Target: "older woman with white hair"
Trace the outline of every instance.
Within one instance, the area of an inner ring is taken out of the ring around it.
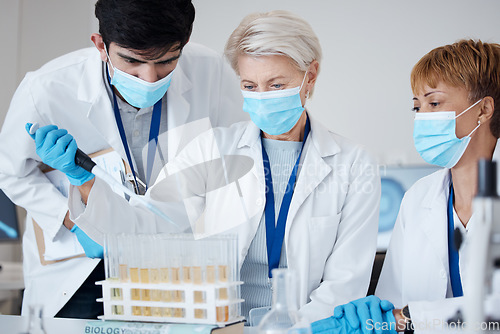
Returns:
[[[313,119],[304,106],[312,94],[320,68],[321,50],[318,39],[307,22],[285,10],[247,16],[229,37],[224,53],[240,78],[244,102],[243,110],[251,115],[252,122],[241,122],[230,127],[213,129],[188,145],[164,170],[172,171],[177,163],[183,166],[199,163],[195,156],[202,155],[205,162],[212,158],[214,138],[217,145],[217,156],[246,156],[252,159],[251,170],[239,182],[235,197],[239,196],[245,204],[246,220],[228,231],[238,235],[240,277],[245,282],[241,290],[244,300],[243,315],[262,315],[271,304],[272,293],[269,281],[272,268],[287,267],[294,270],[298,282],[296,301],[302,314],[311,322],[332,315],[335,306],[366,295],[375,253],[380,193],[380,181],[376,164],[361,147],[326,129],[320,122]],[[103,233],[146,230],[151,233],[169,230],[169,226],[142,208],[128,205],[125,201],[116,199],[107,185],[97,177],[72,190],[69,204],[72,220],[95,241],[102,243]],[[238,202],[229,203],[231,196],[216,196],[214,191],[194,191],[195,199],[189,206],[189,215],[203,217],[207,226],[217,226],[233,219]],[[186,180],[186,187],[213,182],[215,171],[204,170]],[[160,182],[149,190],[147,195],[159,202],[169,195]]]

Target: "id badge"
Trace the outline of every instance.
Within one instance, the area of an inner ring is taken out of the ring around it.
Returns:
[[[264,306],[266,307],[255,308],[251,309],[249,313],[249,324],[250,326],[254,327],[258,326],[263,317],[271,310],[271,306]]]

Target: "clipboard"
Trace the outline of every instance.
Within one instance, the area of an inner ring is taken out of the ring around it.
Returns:
[[[66,261],[77,258],[86,257],[85,253],[83,251],[78,254],[73,254],[69,256],[56,259],[46,259],[46,255],[47,248],[43,231],[39,224],[32,218],[34,233],[41,265],[43,266]],[[107,166],[101,166],[106,165],[104,156],[109,153],[114,152],[113,148],[108,148],[89,155],[93,159],[95,158],[96,163],[107,170]],[[123,173],[115,174],[115,177],[120,179],[121,183],[126,179],[124,175],[129,175],[132,173],[130,167],[127,162],[120,157],[116,155],[115,159],[119,158],[121,164],[120,169]],[[66,185],[60,184],[56,185],[57,189],[67,198],[69,186],[69,180]],[[42,164],[41,171],[47,175],[50,172],[55,172],[56,170],[48,166]],[[73,233],[70,232],[72,237],[76,238]],[[98,159],[100,157],[103,159]],[[57,172],[62,174],[62,172]]]

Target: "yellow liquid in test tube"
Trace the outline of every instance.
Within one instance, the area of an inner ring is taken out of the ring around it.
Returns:
[[[222,306],[216,308],[216,315],[217,321],[221,322],[225,322],[228,321],[229,314],[229,310],[228,306]],[[227,282],[228,280],[228,267],[224,265],[219,265],[218,267],[219,281],[222,282]],[[227,288],[223,288],[219,289],[219,299],[223,300],[227,300],[228,298],[228,293]]]
[[[145,268],[141,268],[140,271],[140,277],[141,283],[150,284],[149,269]],[[151,300],[151,290],[149,289],[142,289],[141,292],[141,296],[142,300],[149,301]],[[149,315],[151,315],[151,314],[149,311]]]
[[[173,313],[172,308],[171,308],[166,307],[162,308],[162,316],[165,317],[172,317],[173,315]]]
[[[205,303],[205,295],[204,291],[194,291],[194,303]]]
[[[226,265],[219,265],[218,267],[219,281],[222,282],[227,282],[228,280],[228,269]]]
[[[155,317],[160,317],[162,316],[162,312],[160,307],[152,307],[152,316]]]
[[[146,316],[151,316],[152,314],[152,312],[151,307],[142,307],[143,315]]]
[[[139,283],[139,269],[137,268],[130,268],[130,278],[132,283]],[[140,289],[131,289],[131,299],[134,300],[140,300],[141,296],[140,295]]]
[[[216,308],[216,320],[219,322],[224,322],[228,321],[229,316],[228,307],[229,306],[220,306]]]
[[[193,279],[193,283],[196,284],[201,284],[203,283],[203,279],[202,270],[200,266],[194,266],[192,267]]]
[[[161,293],[161,300],[164,302],[171,302],[172,300],[172,292],[169,290],[162,290]]]
[[[132,315],[136,316],[140,316],[142,315],[142,311],[140,306],[132,306]]]
[[[169,268],[161,268],[160,271],[160,279],[162,283],[168,283],[169,281]]]
[[[214,265],[208,265],[206,268],[206,281],[211,284],[215,283],[216,279],[216,270]]]
[[[206,310],[204,309],[195,309],[194,312],[195,318],[198,319],[205,319],[206,317]]]
[[[172,270],[172,283],[175,284],[180,284],[180,271],[178,267],[173,267]]]
[[[160,282],[160,277],[159,270],[157,269],[150,269],[150,275],[151,283],[154,284],[159,284]],[[161,294],[160,290],[156,289],[155,289],[153,290],[152,291],[152,300],[155,301],[160,301],[161,299]]]
[[[180,269],[177,267],[173,267],[171,268],[172,276],[172,283],[175,284],[180,284]],[[174,290],[176,291],[172,291],[172,297],[175,303],[176,302],[182,302],[182,291],[180,290]]]
[[[191,267],[185,266],[183,266],[183,282],[188,283],[192,282],[192,280]]]
[[[174,317],[179,318],[183,318],[185,317],[185,313],[183,308],[175,308],[174,311]]]

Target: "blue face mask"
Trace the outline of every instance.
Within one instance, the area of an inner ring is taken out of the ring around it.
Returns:
[[[155,82],[151,83],[129,74],[118,69],[112,65],[109,55],[108,58],[110,64],[113,69],[114,73],[111,80],[111,84],[115,87],[127,103],[135,107],[140,108],[150,107],[160,100],[166,93],[170,85],[171,79],[174,71],[170,72],[167,76]]]
[[[243,110],[249,113],[252,120],[261,130],[270,135],[279,135],[290,131],[299,120],[304,110],[300,96],[300,92],[306,76],[305,75],[300,87],[274,91],[260,92],[241,90],[244,98]]]
[[[453,111],[432,112],[418,113],[415,114],[414,128],[414,142],[416,150],[425,161],[431,164],[447,168],[451,168],[456,165],[464,153],[470,141],[472,135],[480,125],[480,123],[472,130],[470,134],[460,139],[456,137],[456,119],[479,103],[481,99],[458,115]]]

